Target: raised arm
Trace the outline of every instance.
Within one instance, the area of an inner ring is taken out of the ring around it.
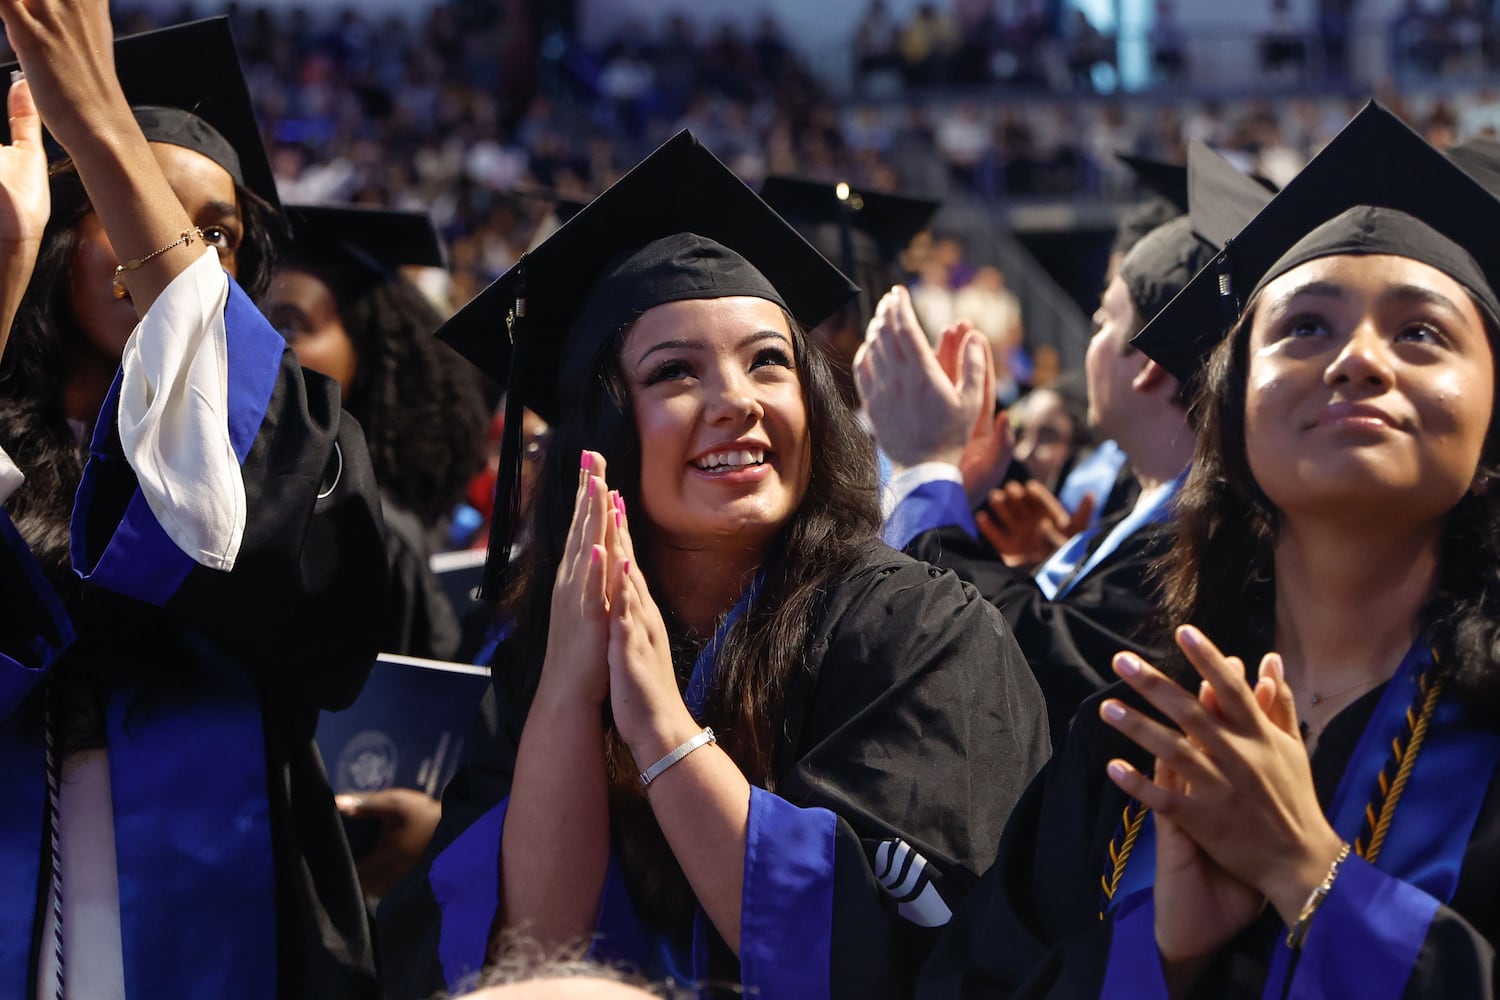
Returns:
[[[107,1],[89,0],[64,4],[41,3],[36,0],[2,0],[0,10],[8,38],[21,63],[43,122],[73,160],[120,261],[138,260],[179,240],[193,225],[168,182],[132,114],[115,74],[112,31]],[[196,241],[159,254],[124,275],[138,314],[143,315],[169,283],[201,254],[202,244]]]

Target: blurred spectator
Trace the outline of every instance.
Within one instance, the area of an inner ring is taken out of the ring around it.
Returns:
[[[1270,76],[1298,78],[1307,67],[1307,47],[1303,32],[1292,18],[1289,0],[1269,0],[1269,24],[1259,43],[1259,57],[1262,71]]]
[[[939,151],[947,164],[955,182],[965,189],[972,189],[980,165],[992,151],[992,127],[976,100],[967,99],[960,102],[939,124],[934,138]]]
[[[908,86],[923,86],[947,82],[960,41],[956,24],[948,14],[933,3],[924,3],[901,33],[900,48],[904,75]]]
[[[1348,58],[1349,38],[1356,0],[1318,0],[1318,31],[1322,50],[1323,72],[1326,81],[1335,85],[1347,82],[1349,74]]]
[[[971,280],[957,291],[953,305],[955,317],[972,322],[988,339],[995,362],[997,399],[1004,404],[1014,401],[1019,391],[1014,369],[1018,367],[1016,354],[1022,351],[1023,332],[1020,302],[1016,294],[1007,288],[1001,269],[992,265],[983,265],[976,270]]]
[[[1081,451],[1092,440],[1086,417],[1086,403],[1050,388],[1033,389],[1020,399],[1011,410],[1011,423],[1015,436],[1014,458],[1025,466],[1028,474],[1055,494]]]
[[[900,46],[901,29],[891,16],[884,0],[871,0],[856,29],[852,45],[854,60],[854,78],[856,89],[862,91],[869,86],[869,78],[877,75],[901,73],[902,65]]]

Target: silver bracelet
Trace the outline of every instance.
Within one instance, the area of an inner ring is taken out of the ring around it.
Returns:
[[[702,731],[696,734],[662,757],[638,776],[642,787],[646,787],[664,772],[698,748],[716,742],[716,736],[711,728],[705,727]]]

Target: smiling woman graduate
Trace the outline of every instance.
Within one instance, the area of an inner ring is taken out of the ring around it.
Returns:
[[[1370,105],[1221,252],[1133,342],[1182,380],[1198,379],[1199,446],[1178,507],[1179,536],[1165,566],[1165,610],[1181,651],[1159,669],[1125,653],[1113,662],[1123,682],[1083,706],[1063,749],[1029,792],[1007,828],[998,861],[935,949],[918,996],[1496,997],[1495,941],[1500,933],[1500,797],[1493,782],[1500,755],[1500,496],[1492,484],[1500,451],[1495,405],[1499,202],[1378,105]]]
[[[654,976],[787,997],[902,995],[948,910],[986,866],[1015,796],[1047,754],[1041,697],[1000,616],[966,585],[879,544],[874,458],[805,330],[845,302],[852,286],[687,132],[660,148],[450,322],[446,337],[490,373],[509,376],[513,406],[524,402],[552,424],[554,439],[534,504],[541,519],[506,596],[519,624],[496,658],[489,730],[448,792],[431,867],[387,896],[379,913],[384,973],[394,996],[420,996],[477,970],[518,935],[548,945],[590,941],[596,957],[623,960]],[[510,509],[505,462],[496,520]],[[504,558],[509,526],[498,529],[491,557]]]

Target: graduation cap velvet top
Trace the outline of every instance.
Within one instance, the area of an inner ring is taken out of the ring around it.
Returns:
[[[219,164],[241,185],[279,209],[274,176],[265,151],[227,17],[223,16],[195,21],[117,39],[115,43],[116,72],[126,99],[148,140],[186,147],[202,154]],[[0,68],[3,75],[19,67],[14,63]]]
[[[940,205],[936,200],[882,192],[854,189],[846,183],[833,183],[784,175],[772,175],[762,183],[761,196],[769,206],[796,226],[838,226],[841,232],[841,266],[851,274],[854,264],[849,231],[858,231],[871,239],[882,259],[893,260],[898,257],[916,235],[927,228]]]
[[[1484,253],[1500,230],[1500,200],[1377,103],[1371,102],[1278,194],[1218,252],[1216,256],[1135,338],[1132,343],[1181,380],[1191,377],[1265,283],[1307,261],[1333,255],[1390,254],[1410,258],[1439,269],[1464,286],[1491,319],[1500,319],[1500,305],[1493,290],[1500,278],[1500,254]]]
[[[1272,194],[1256,180],[1240,172],[1229,161],[1200,142],[1192,145],[1182,181],[1190,212],[1161,225],[1140,239],[1122,260],[1118,272],[1142,321],[1149,321],[1169,303],[1213,257],[1219,247],[1270,200]]]
[[[354,205],[288,205],[286,211],[294,239],[284,255],[287,263],[335,277],[343,292],[354,292],[392,280],[404,266],[443,267],[446,263],[442,242],[428,214],[419,212],[384,210]]]
[[[701,144],[685,130],[666,142],[455,314],[437,334],[489,376],[508,386],[506,422],[483,595],[496,596],[518,510],[518,438],[523,404],[553,424],[581,394],[600,353],[636,318],[653,306],[684,300],[750,295],[778,303],[805,326],[812,327],[839,309],[858,289]]]

